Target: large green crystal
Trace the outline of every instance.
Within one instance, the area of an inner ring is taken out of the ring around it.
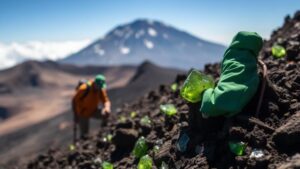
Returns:
[[[185,81],[182,88],[181,87],[180,95],[186,100],[190,102],[195,103],[201,101],[201,98],[202,94],[206,89],[215,87],[214,86],[214,81],[212,77],[210,76],[208,76],[196,70],[192,70]]]

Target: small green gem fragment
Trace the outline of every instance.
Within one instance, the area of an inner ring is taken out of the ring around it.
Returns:
[[[177,83],[173,83],[171,86],[172,91],[175,92],[178,88],[178,84]]]
[[[150,116],[145,115],[147,116],[144,116],[144,117],[140,119],[140,124],[145,125],[149,125],[147,126],[151,125],[151,121],[149,117]]]
[[[148,146],[144,137],[143,136],[139,138],[135,144],[133,151],[133,155],[137,158],[139,158],[145,155],[146,153],[147,155],[148,147]]]
[[[237,156],[241,156],[243,155],[246,148],[246,144],[243,142],[229,142],[229,146],[232,153],[236,154]]]
[[[135,118],[137,114],[135,111],[132,111],[130,114],[131,119],[132,118]]]
[[[138,169],[152,169],[153,162],[151,157],[148,155],[146,155],[142,157],[139,161],[138,165]]]
[[[69,150],[72,151],[74,151],[76,149],[75,145],[71,144],[69,146]]]
[[[102,166],[102,169],[113,169],[113,164],[110,163],[106,161],[104,161],[101,166]]]
[[[272,48],[272,55],[276,58],[281,58],[285,56],[286,56],[286,52],[285,48],[279,45],[274,45]]]
[[[176,114],[177,112],[177,111],[176,107],[172,104],[167,104],[163,105],[160,105],[160,110],[168,116],[172,116]]]

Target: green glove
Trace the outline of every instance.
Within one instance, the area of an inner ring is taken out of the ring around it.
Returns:
[[[259,83],[259,77],[257,71],[257,58],[258,54],[262,47],[263,42],[261,37],[257,33],[251,32],[239,32],[233,39],[232,43],[229,47],[225,52],[224,57],[222,62],[221,75],[220,79],[217,85],[214,89],[207,89],[204,93],[202,98],[202,102],[200,110],[203,116],[207,116],[209,117],[225,115],[226,116],[230,116],[234,115],[238,113],[242,110],[255,94],[257,90]]]

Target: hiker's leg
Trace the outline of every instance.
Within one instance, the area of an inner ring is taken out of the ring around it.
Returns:
[[[100,120],[100,126],[102,126],[102,127],[107,125],[107,118],[105,118],[101,115],[102,109],[98,109],[93,115],[92,117],[95,119]]]
[[[80,132],[80,136],[83,137],[88,135],[89,133],[89,118],[85,118],[81,117],[79,119]]]
[[[97,120],[101,119],[101,109],[99,109],[93,113],[92,118],[97,119]]]

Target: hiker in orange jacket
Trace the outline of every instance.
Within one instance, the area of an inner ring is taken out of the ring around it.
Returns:
[[[81,137],[88,135],[89,129],[89,120],[92,116],[94,118],[106,120],[106,118],[110,115],[111,109],[111,104],[106,91],[106,84],[105,77],[102,75],[97,75],[94,80],[91,80],[81,84],[76,88],[76,92],[74,98],[73,96],[72,105],[75,117],[75,121],[79,123],[80,129],[80,133]],[[103,104],[103,108],[99,110],[99,106],[101,102]]]

